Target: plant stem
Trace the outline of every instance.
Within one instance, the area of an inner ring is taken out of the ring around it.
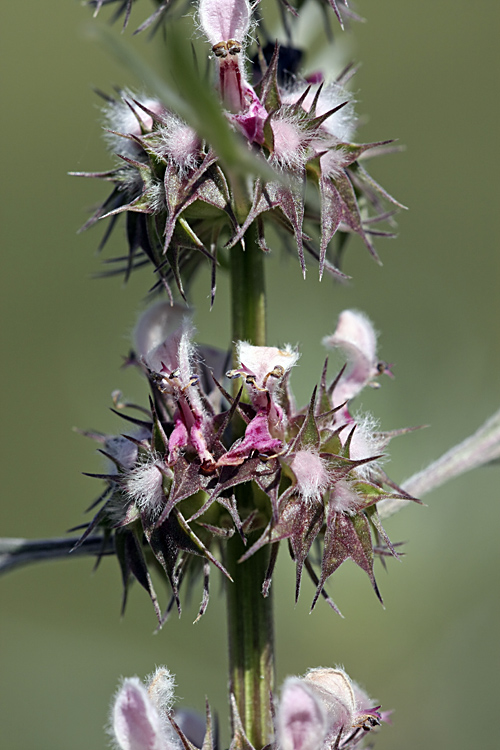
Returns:
[[[233,343],[239,340],[248,341],[255,345],[262,346],[266,344],[265,283],[263,261],[263,253],[257,243],[257,229],[253,223],[245,234],[245,251],[238,245],[230,251],[231,280],[232,328]]]
[[[263,598],[261,590],[269,558],[269,550],[265,547],[241,564],[237,562],[247,549],[236,533],[228,542],[226,565],[235,583],[227,583],[227,600],[230,690],[234,695],[245,734],[253,746],[259,750],[272,740],[271,692],[274,684],[273,619],[271,596]],[[263,254],[257,243],[257,230],[253,224],[245,235],[245,251],[240,245],[231,250],[232,315],[233,342],[244,339],[255,345],[265,345],[266,332]],[[236,494],[240,515],[244,520],[255,507],[253,500],[253,487],[249,482],[237,487]],[[251,545],[255,541],[250,533],[247,544]]]
[[[261,589],[269,558],[268,549],[264,547],[243,563],[238,563],[238,559],[247,549],[237,534],[227,544],[227,568],[235,583],[227,583],[227,604],[229,651],[230,690],[234,694],[243,728],[250,743],[259,750],[272,740],[272,722],[270,698],[274,685],[274,665],[272,597],[263,598]],[[249,535],[248,544],[256,540]],[[251,486],[245,485],[245,490],[252,491]]]

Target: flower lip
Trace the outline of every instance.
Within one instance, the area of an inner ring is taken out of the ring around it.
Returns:
[[[367,316],[360,312],[353,310],[344,310],[339,316],[338,322],[334,334],[323,338],[323,344],[329,348],[340,348],[345,354],[348,360],[348,366],[334,390],[334,401],[337,405],[353,398],[381,372],[377,355],[377,336],[374,328]]]
[[[231,370],[227,377],[245,377],[246,382],[257,391],[270,391],[274,389],[273,383],[277,383],[296,363],[300,354],[289,345],[282,349],[275,347],[255,346],[241,340],[237,345],[237,357],[240,363],[240,369]]]
[[[228,47],[239,45],[241,50],[241,42],[235,40],[244,40],[248,33],[250,22],[251,9],[248,0],[200,0],[198,13],[201,27],[206,36],[213,46],[218,47],[222,42],[228,54],[234,54]]]
[[[171,305],[167,302],[161,301],[153,305],[141,314],[134,332],[134,341],[139,355],[143,358],[154,357],[154,354],[165,341],[182,329],[183,322],[190,309],[178,304]]]
[[[178,750],[182,747],[180,740],[175,733],[169,718],[171,712],[174,692],[174,678],[166,668],[160,666],[150,677],[146,686],[138,677],[125,678],[115,695],[111,709],[109,730],[115,742],[115,746],[121,750],[137,750],[137,748],[149,748],[157,750]]]

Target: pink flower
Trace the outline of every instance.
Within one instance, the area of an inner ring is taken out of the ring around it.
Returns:
[[[178,354],[179,346],[185,321],[190,312],[187,308],[177,304],[173,305],[163,301],[154,304],[141,314],[134,332],[134,342],[137,353],[152,371],[159,372],[164,365],[172,371],[179,367]]]
[[[381,720],[385,720],[387,714],[381,715],[368,696],[347,674],[343,669],[318,668],[309,670],[303,678],[291,677],[285,681],[277,714],[277,744],[280,750],[327,750],[332,747],[350,748],[358,745],[361,734],[380,725]]]
[[[348,732],[353,724],[356,705],[355,697],[350,678],[342,669],[316,668],[308,671],[304,677],[304,681],[321,702],[327,716],[330,734],[336,734],[344,727]]]
[[[333,406],[337,406],[353,398],[380,373],[376,352],[377,338],[375,330],[370,320],[363,313],[352,310],[345,310],[340,314],[334,334],[323,338],[323,344],[328,348],[340,348],[346,356],[348,361],[347,367],[336,386],[333,395]]]
[[[173,698],[173,678],[165,668],[158,668],[149,681],[147,689],[138,677],[126,678],[118,690],[113,703],[110,720],[110,730],[119,750],[179,750],[180,742],[175,735],[168,719],[168,714],[171,710]]]
[[[342,407],[336,412],[336,417],[340,422],[345,421],[346,428],[341,437],[343,444],[347,438],[348,428],[357,425],[351,437],[349,455],[352,460],[360,460],[379,455],[386,446],[387,441],[378,434],[378,423],[369,415],[352,417],[349,403],[367,385],[374,387],[378,386],[375,380],[382,372],[390,373],[389,365],[380,361],[377,356],[377,335],[371,322],[363,313],[352,310],[345,310],[340,314],[334,334],[323,339],[324,346],[341,349],[347,358],[347,366],[334,388],[332,396],[332,407]],[[362,476],[369,476],[373,463],[358,468],[356,472]]]
[[[266,394],[273,396],[287,372],[295,365],[299,358],[300,354],[288,344],[283,350],[276,347],[254,346],[248,343],[239,341],[237,345],[237,358],[240,363],[239,368],[228,373],[228,377],[244,377],[249,390],[253,405],[257,408],[265,406],[267,402]]]
[[[318,750],[322,745],[326,735],[327,727],[326,717],[321,703],[304,681],[295,677],[289,677],[285,682],[282,689],[281,699],[277,715],[277,739],[280,750]]]
[[[247,425],[243,439],[233,445],[229,451],[219,460],[219,465],[239,465],[254,452],[261,454],[274,454],[282,450],[286,421],[286,417],[276,398],[276,393],[285,375],[298,360],[299,354],[289,346],[282,350],[275,347],[254,346],[246,342],[237,342],[237,357],[240,362],[239,368],[228,372],[227,377],[231,378],[244,377],[256,415]]]
[[[212,45],[216,45],[222,41],[226,42],[233,40],[243,42],[248,34],[251,10],[248,0],[200,0],[199,7],[199,18],[200,24],[205,34]]]
[[[171,465],[175,462],[183,449],[190,447],[195,450],[203,464],[213,466],[214,460],[207,445],[213,426],[198,385],[196,348],[192,342],[193,330],[189,319],[185,317],[187,310],[180,306],[163,302],[155,304],[141,316],[135,332],[136,346],[146,366],[150,370],[158,388],[162,393],[171,398],[174,426],[168,442],[169,452],[168,460]]]

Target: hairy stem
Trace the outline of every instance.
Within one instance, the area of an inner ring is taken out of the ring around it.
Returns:
[[[227,583],[227,602],[229,653],[229,678],[231,691],[234,695],[244,731],[252,745],[259,750],[272,740],[272,722],[270,696],[274,685],[273,618],[271,595],[264,599],[261,590],[269,558],[269,551],[265,547],[243,563],[237,562],[247,549],[237,534],[228,542],[226,564],[235,583]],[[253,224],[245,235],[245,250],[239,245],[231,250],[232,314],[233,342],[244,339],[255,345],[264,345],[266,336],[263,254],[258,245],[256,228]],[[239,486],[236,493],[241,518],[247,517],[254,507],[252,484],[246,483]],[[250,534],[247,544],[253,544]]]

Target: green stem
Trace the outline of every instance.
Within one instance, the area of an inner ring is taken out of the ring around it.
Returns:
[[[239,536],[235,534],[227,543],[227,568],[235,583],[227,583],[227,599],[230,689],[234,696],[244,731],[252,745],[259,750],[272,740],[272,721],[270,697],[274,684],[273,616],[271,596],[263,598],[261,590],[269,559],[269,550],[265,547],[243,563],[237,561],[255,540],[250,533],[246,548]],[[266,332],[263,254],[258,245],[256,228],[253,224],[245,235],[245,251],[240,245],[231,250],[232,315],[233,341],[245,340],[255,345],[265,345]],[[255,507],[252,484],[246,483],[237,487],[236,495],[241,518],[247,517]]]
[[[271,596],[263,598],[261,589],[268,563],[269,553],[267,548],[263,548],[243,563],[237,563],[248,547],[244,546],[239,536],[235,535],[227,544],[227,568],[235,583],[227,583],[227,602],[229,649],[230,689],[234,695],[245,734],[253,746],[259,750],[272,740],[272,722],[270,698],[274,685],[273,616]],[[250,534],[248,545],[255,541]],[[244,487],[251,491],[251,486]]]
[[[232,322],[232,329],[233,341],[243,340],[259,346],[265,345],[266,339],[266,325],[264,261],[263,253],[257,243],[257,229],[252,223],[245,236],[245,251],[238,245],[230,251]]]

